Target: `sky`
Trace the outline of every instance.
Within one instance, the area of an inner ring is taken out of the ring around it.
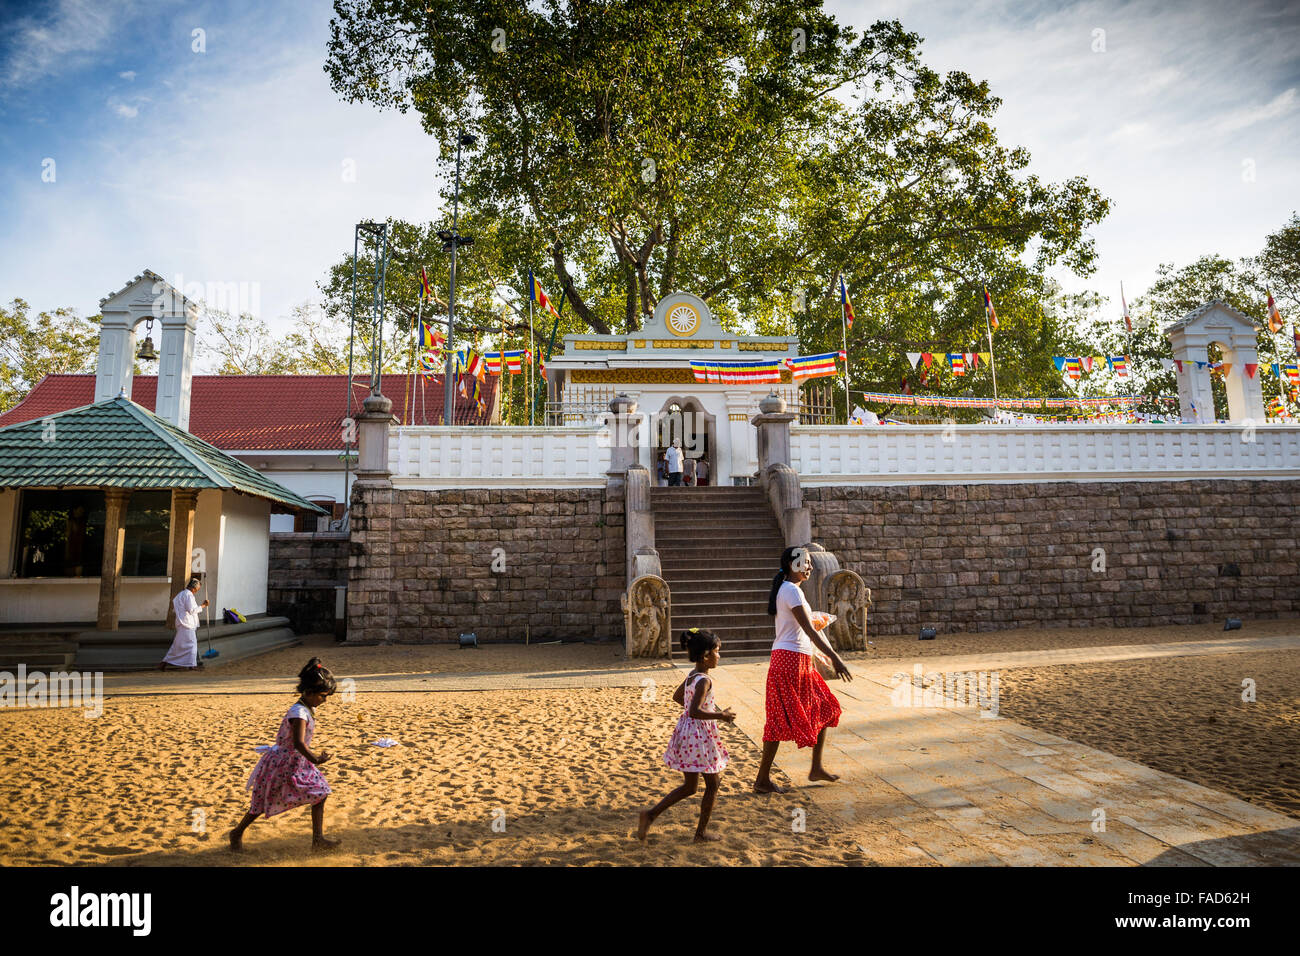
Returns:
[[[100,301],[147,267],[175,284],[240,290],[238,304],[285,332],[295,306],[315,300],[328,266],[350,252],[355,222],[392,216],[425,221],[438,218],[438,152],[414,115],[340,102],[323,71],[331,6],[323,0],[188,2],[177,0],[62,0],[17,4],[0,1],[0,302],[23,297],[37,310],[66,306],[93,316]],[[1300,0],[1222,0],[1050,2],[1043,0],[829,0],[827,9],[857,27],[895,16],[925,39],[922,58],[933,68],[987,80],[1004,103],[994,122],[1003,143],[1025,145],[1033,155],[1030,171],[1051,182],[1082,174],[1112,201],[1112,212],[1093,232],[1099,253],[1098,271],[1086,279],[1057,274],[1067,290],[1096,289],[1117,302],[1121,280],[1130,301],[1152,281],[1161,262],[1186,264],[1202,254],[1253,255],[1300,205]]]

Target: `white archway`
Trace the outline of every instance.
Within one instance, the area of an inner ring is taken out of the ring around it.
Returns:
[[[1227,371],[1224,378],[1231,422],[1248,420],[1265,421],[1257,348],[1257,329],[1252,319],[1222,301],[1214,300],[1206,303],[1164,330],[1170,341],[1176,367],[1181,417],[1186,422],[1213,423],[1215,419],[1212,384],[1210,379],[1208,346],[1212,343],[1219,347]]]

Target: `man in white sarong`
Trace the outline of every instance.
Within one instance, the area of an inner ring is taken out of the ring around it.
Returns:
[[[177,594],[172,603],[175,611],[177,629],[176,634],[167,654],[159,666],[159,670],[165,670],[168,665],[192,669],[199,666],[197,650],[198,646],[196,631],[200,624],[199,611],[209,605],[208,599],[199,604],[195,596],[201,585],[199,578],[193,576],[184,590]]]

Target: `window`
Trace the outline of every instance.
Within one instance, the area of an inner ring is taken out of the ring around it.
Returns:
[[[64,491],[31,490],[23,492],[19,525],[17,571],[18,577],[99,577],[102,568],[104,539],[105,501],[103,492],[90,490]],[[125,522],[123,576],[166,576],[171,510],[170,492],[134,492],[128,500]]]

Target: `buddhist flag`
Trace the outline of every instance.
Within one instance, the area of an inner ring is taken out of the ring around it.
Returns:
[[[1112,370],[1118,377],[1123,378],[1128,376],[1127,360],[1125,356],[1114,356],[1107,359]]]
[[[1121,297],[1123,312],[1123,317],[1127,331],[1131,334],[1133,330],[1131,318],[1124,294],[1122,282],[1121,283]]]
[[[559,313],[551,303],[548,297],[542,288],[539,281],[535,278],[530,267],[529,274],[529,281],[530,297],[537,307],[547,311],[556,318],[559,318]]]
[[[1270,290],[1267,296],[1268,318],[1270,332],[1275,333],[1279,331],[1283,328],[1283,323]]]
[[[1281,366],[1281,371],[1286,375],[1290,382],[1294,384],[1300,381],[1300,366],[1294,363]]]
[[[961,353],[949,353],[947,356],[953,372],[954,376],[964,376],[965,372],[965,356]]]
[[[442,372],[441,352],[436,349],[428,349],[421,354],[419,362],[419,374],[427,380],[435,380]]]
[[[1077,380],[1081,377],[1082,367],[1081,359],[1077,357],[1066,357],[1064,372],[1071,380]]]
[[[840,354],[838,351],[811,356],[802,356],[785,360],[785,364],[791,370],[793,379],[798,382],[809,378],[833,376],[837,374],[836,361]],[[692,367],[698,363],[692,362]]]
[[[503,353],[499,352],[490,352],[483,355],[484,363],[487,373],[493,375],[502,375]]]
[[[840,278],[842,305],[844,313],[847,329],[852,330],[854,319],[854,313],[852,304],[847,292],[842,274]]]
[[[427,323],[420,319],[417,326],[418,346],[421,350],[439,349],[445,340],[443,336]]]
[[[985,287],[983,291],[984,302],[986,310],[987,317],[991,330],[997,330],[999,326],[994,306],[990,295]]]
[[[422,267],[420,274],[420,294],[421,298],[428,300],[432,298],[432,291],[428,280],[426,268]]]

